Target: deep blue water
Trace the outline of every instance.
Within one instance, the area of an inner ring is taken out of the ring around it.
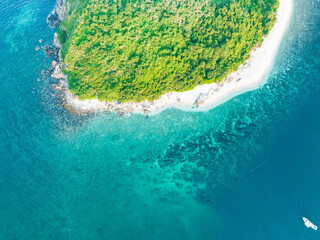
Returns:
[[[295,0],[295,10],[287,33],[283,41],[267,84],[263,88],[239,96],[216,108],[204,113],[185,112],[171,108],[147,119],[141,114],[120,118],[112,114],[81,116],[69,112],[62,106],[59,94],[51,90],[52,79],[45,78],[41,71],[49,67],[51,59],[46,59],[42,51],[35,52],[36,45],[52,44],[54,29],[49,29],[46,24],[46,17],[53,8],[56,0],[0,0],[0,84],[0,239],[76,239],[142,239],[202,239],[319,239],[319,233],[306,228],[300,218],[304,216],[320,226],[320,100],[320,2],[315,0]],[[40,44],[38,39],[43,39],[44,43]]]

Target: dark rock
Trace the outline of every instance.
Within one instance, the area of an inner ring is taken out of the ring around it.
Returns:
[[[44,50],[45,56],[51,59],[55,59],[57,55],[57,50],[52,47],[48,45],[47,45],[43,48]]]
[[[53,28],[55,28],[59,26],[61,22],[67,18],[69,10],[70,10],[70,3],[68,2],[65,3],[65,0],[57,0],[55,8],[49,15],[47,18],[48,25]]]
[[[54,12],[51,12],[47,18],[47,20],[49,27],[54,28],[58,27],[60,25],[61,21],[59,18],[58,13],[57,15],[56,11],[52,11]]]

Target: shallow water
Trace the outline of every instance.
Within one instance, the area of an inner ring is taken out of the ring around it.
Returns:
[[[0,28],[2,32],[0,43],[0,77],[2,84],[0,95],[0,160],[0,239],[191,239],[316,239],[318,233],[304,227],[301,217],[305,216],[320,226],[319,164],[320,117],[319,98],[320,2],[307,0],[296,1],[292,20],[281,46],[268,82],[263,88],[241,95],[205,113],[169,109],[148,119],[141,115],[135,115],[119,118],[112,114],[81,116],[70,113],[61,105],[60,96],[49,87],[53,80],[42,76],[41,71],[49,67],[51,60],[44,57],[43,51],[35,51],[36,45],[52,44],[54,29],[48,29],[45,18],[55,5],[55,0],[0,0]],[[40,44],[38,39],[43,39],[44,43]]]

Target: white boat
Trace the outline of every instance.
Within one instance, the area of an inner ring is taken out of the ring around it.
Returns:
[[[311,227],[312,229],[317,230],[318,227],[308,220],[307,218],[303,217],[302,218],[303,220],[305,225],[309,228]]]

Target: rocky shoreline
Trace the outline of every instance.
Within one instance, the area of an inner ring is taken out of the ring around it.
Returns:
[[[58,39],[58,34],[57,31],[54,35],[54,39],[53,44],[54,48],[50,47],[44,47],[44,51],[46,56],[54,59],[50,67],[45,74],[59,81],[56,85],[54,82],[51,86],[54,90],[62,91],[62,100],[64,101],[63,105],[68,109],[73,112],[78,113],[109,112],[111,111],[116,112],[118,116],[123,116],[133,112],[138,109],[140,109],[139,112],[147,114],[151,111],[149,108],[152,104],[152,102],[146,101],[139,103],[119,103],[118,101],[108,102],[102,102],[97,99],[87,100],[80,100],[69,91],[68,84],[68,76],[62,72],[61,57],[61,50],[62,46]],[[70,4],[64,0],[58,0],[54,9],[47,18],[48,25],[52,28],[56,28],[60,26],[60,23],[68,17],[68,13],[70,9]]]
[[[72,112],[81,113],[103,112],[107,112],[111,111],[116,112],[118,116],[122,116],[136,112],[147,114],[151,112],[152,106],[155,105],[154,101],[144,101],[140,103],[133,102],[125,103],[119,103],[118,101],[108,102],[102,102],[96,99],[88,100],[80,100],[69,91],[68,84],[68,76],[63,73],[60,61],[61,57],[61,44],[58,39],[58,34],[57,31],[54,35],[54,39],[53,44],[54,48],[47,46],[44,47],[44,51],[46,56],[54,59],[50,67],[47,71],[47,75],[59,81],[50,85],[52,88],[62,92],[63,105]],[[65,0],[57,0],[55,8],[49,15],[47,18],[48,25],[53,28],[57,28],[63,20],[67,18],[67,13],[71,6],[64,6]],[[198,107],[204,100],[207,96],[207,94],[200,94],[194,103],[194,107]],[[217,85],[216,83],[215,92],[223,86],[223,82]],[[225,80],[230,82],[230,76]],[[165,94],[170,96],[172,93]],[[176,102],[180,102],[178,98]]]
[[[280,0],[280,5],[277,15],[277,22],[264,41],[262,45],[253,50],[251,54],[250,59],[240,66],[237,71],[230,74],[224,80],[219,83],[215,83],[200,85],[189,91],[179,93],[175,92],[166,93],[156,100],[150,101],[121,103],[117,101],[109,102],[101,101],[94,99],[81,100],[76,96],[71,93],[68,87],[68,76],[62,73],[61,58],[61,45],[58,39],[58,33],[54,34],[54,51],[56,56],[49,70],[52,78],[58,79],[59,84],[52,84],[52,87],[57,90],[62,91],[63,95],[64,106],[73,112],[82,113],[111,112],[109,111],[117,112],[118,117],[133,113],[152,114],[156,114],[169,107],[173,107],[189,111],[205,111],[214,107],[226,101],[239,94],[259,88],[263,84],[265,77],[271,69],[273,61],[291,16],[292,8],[292,0]],[[70,8],[70,4],[64,0],[57,0],[56,8],[50,14],[47,19],[48,23],[50,27],[57,27],[66,18]]]
[[[54,9],[49,15],[47,18],[47,21],[50,27],[54,28],[59,27],[60,23],[68,17],[68,13],[70,9],[70,4],[64,0],[57,0],[57,1],[56,5]]]

